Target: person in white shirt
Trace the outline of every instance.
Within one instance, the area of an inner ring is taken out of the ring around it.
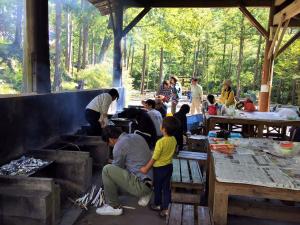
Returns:
[[[156,106],[155,100],[149,99],[145,102],[145,106],[148,111],[148,114],[152,120],[155,126],[157,137],[163,136],[160,129],[162,122],[163,119],[161,113],[157,110],[155,108],[155,104]]]
[[[112,89],[107,93],[103,93],[97,96],[86,106],[85,113],[85,117],[87,121],[88,121],[90,125],[92,130],[91,132],[95,135],[101,135],[102,129],[103,127],[107,126],[108,122],[108,118],[107,114],[110,106],[113,101],[117,99],[119,99],[119,94],[117,90],[116,89]]]
[[[192,78],[191,91],[192,97],[191,110],[191,114],[200,114],[201,112],[201,106],[203,95],[203,91],[202,87],[198,84],[198,79],[196,78]]]

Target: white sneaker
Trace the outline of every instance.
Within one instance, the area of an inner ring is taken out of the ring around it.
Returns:
[[[147,195],[140,197],[139,202],[138,200],[138,205],[143,206],[141,207],[146,207],[150,201],[151,200],[152,192],[148,195]]]
[[[121,208],[114,208],[109,205],[104,205],[101,207],[96,209],[96,213],[100,215],[104,215],[117,216],[121,215],[123,213],[123,209]]]

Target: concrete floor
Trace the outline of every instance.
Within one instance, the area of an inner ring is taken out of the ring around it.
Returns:
[[[91,208],[86,214],[81,217],[75,225],[113,225],[165,225],[165,220],[159,217],[157,212],[152,211],[148,207],[144,208],[137,205],[137,198],[126,196],[120,198],[123,205],[133,207],[136,209],[124,209],[124,212],[122,216],[100,216],[95,213],[96,208]]]
[[[120,200],[123,206],[128,206],[136,208],[134,209],[124,209],[123,215],[119,216],[101,216],[96,214],[96,208],[90,207],[88,211],[82,211],[81,215],[74,224],[76,225],[166,225],[165,220],[159,217],[157,212],[152,211],[147,207],[140,207],[137,203],[138,199],[132,196],[127,195],[123,194],[125,195],[120,196]],[[297,223],[280,222],[278,221],[264,220],[245,217],[233,216],[229,216],[228,221],[228,225],[300,225],[300,221]],[[94,172],[93,179],[93,184],[101,185],[102,184],[100,172]],[[70,213],[73,214],[79,213],[76,211]],[[63,223],[66,224],[72,224],[74,223]]]
[[[165,220],[159,217],[157,213],[150,210],[151,209],[139,207],[136,202],[138,201],[132,197],[123,197],[121,202],[125,205],[137,208],[133,210],[131,209],[125,209],[123,216],[100,216],[95,213],[95,208],[91,208],[88,212],[83,215],[79,219],[74,225],[166,225]],[[300,223],[292,223],[276,221],[268,220],[264,220],[245,217],[229,216],[228,221],[228,225],[300,225]]]

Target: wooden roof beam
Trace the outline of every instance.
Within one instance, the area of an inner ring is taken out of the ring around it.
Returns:
[[[275,0],[275,6],[279,6],[283,4],[286,0]]]
[[[150,7],[146,7],[126,26],[122,33],[122,37],[126,36],[129,31],[145,16],[151,9]]]
[[[281,20],[281,19],[284,15],[284,20],[283,22],[292,18],[298,14],[300,13],[300,0],[294,0],[294,1],[280,11],[275,14],[273,22],[273,25],[277,25],[280,24]]]
[[[275,48],[274,55],[274,59],[277,57],[280,46],[286,31],[290,22],[290,19],[286,21],[280,36]]]
[[[213,8],[222,7],[220,8],[229,7],[239,7],[240,3],[240,0],[114,0],[114,3],[121,3],[126,7],[143,7],[141,8],[148,7],[155,8],[164,7],[177,8],[175,7],[190,8]],[[273,3],[273,0],[243,0],[244,5],[247,7],[271,7]],[[107,2],[107,0],[87,0],[90,2],[95,5],[95,4],[103,2]]]
[[[158,8],[160,7],[165,8],[163,7],[175,8],[179,7],[186,8],[216,8],[221,7],[219,8],[232,7],[239,7],[240,3],[240,0],[123,0],[125,6],[132,7],[147,7]],[[271,7],[273,4],[273,0],[243,0],[244,5],[248,7]]]
[[[265,39],[268,39],[268,33],[265,29],[254,17],[248,10],[244,5],[240,5],[239,9],[250,22],[258,31]]]
[[[283,52],[292,44],[298,39],[300,38],[300,31],[297,33],[288,41],[278,50],[277,56],[281,54]]]

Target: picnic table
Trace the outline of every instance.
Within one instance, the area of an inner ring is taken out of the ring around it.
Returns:
[[[277,143],[273,140],[267,139],[253,139],[240,139],[235,141],[237,145],[235,151],[232,155],[228,155],[217,152],[210,152],[209,187],[209,196],[208,203],[211,210],[215,225],[227,225],[227,215],[229,214],[268,219],[289,221],[300,223],[300,207],[293,207],[281,205],[276,205],[268,203],[264,199],[291,201],[296,202],[300,202],[300,156],[288,157],[280,157],[274,156],[279,153],[274,150]],[[234,196],[245,197],[244,201],[234,200]],[[215,142],[212,138],[210,143]]]
[[[251,112],[237,111],[237,115],[233,116],[221,115],[207,115],[206,118],[207,128],[207,132],[214,129],[217,123],[218,124],[243,125],[253,125],[256,129],[256,133],[255,130],[248,133],[251,138],[255,136],[260,138],[263,137],[263,132],[266,127],[277,127],[281,128],[280,130],[281,134],[279,135],[284,136],[286,133],[287,127],[292,126],[300,127],[300,120],[290,120],[286,118],[282,117],[276,112]]]

